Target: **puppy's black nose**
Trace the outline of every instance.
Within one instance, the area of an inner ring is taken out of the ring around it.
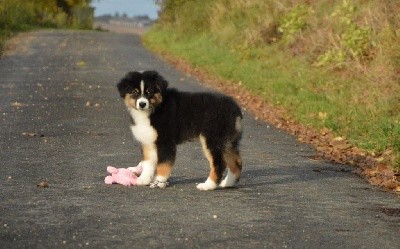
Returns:
[[[141,108],[145,108],[146,106],[146,102],[139,102],[139,107]]]

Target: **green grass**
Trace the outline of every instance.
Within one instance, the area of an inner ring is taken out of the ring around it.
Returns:
[[[333,130],[337,136],[345,136],[354,144],[375,153],[380,153],[388,149],[393,149],[398,159],[400,152],[400,117],[399,112],[389,115],[392,98],[381,99],[379,87],[373,88],[363,75],[348,75],[310,66],[305,57],[292,57],[280,48],[281,44],[274,44],[260,47],[237,49],[220,44],[218,38],[209,32],[200,33],[196,35],[184,36],[177,34],[175,29],[167,25],[162,26],[158,25],[145,35],[144,42],[150,49],[170,54],[176,57],[182,58],[193,66],[198,67],[224,79],[236,82],[242,82],[243,86],[255,94],[261,96],[268,102],[286,109],[292,117],[302,123],[318,129],[326,127]],[[363,99],[363,95],[368,90],[367,96],[374,99]],[[399,168],[398,160],[393,166]]]

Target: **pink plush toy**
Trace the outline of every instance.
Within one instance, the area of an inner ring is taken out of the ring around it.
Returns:
[[[143,169],[141,165],[137,165],[139,166],[128,168],[130,169],[122,168],[117,168],[110,166],[107,167],[107,171],[112,174],[109,176],[105,177],[105,183],[107,184],[111,184],[115,183],[124,185],[125,186],[132,186],[136,185],[137,178],[141,174]]]

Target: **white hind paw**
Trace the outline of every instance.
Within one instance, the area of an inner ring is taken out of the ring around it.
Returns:
[[[228,173],[224,180],[222,181],[221,182],[219,186],[224,188],[229,187],[233,187],[236,183],[237,182],[235,177],[233,173],[229,170],[228,169]]]
[[[201,183],[197,185],[197,189],[204,191],[207,191],[216,189],[218,185],[213,181],[209,179],[207,179],[207,181],[203,183]]]
[[[227,184],[227,182],[225,178],[223,181],[222,180],[219,186],[223,188],[228,187],[229,187]]]

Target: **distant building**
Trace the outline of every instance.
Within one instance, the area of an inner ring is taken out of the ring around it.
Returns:
[[[104,15],[95,18],[95,21],[100,22],[102,22],[114,25],[121,27],[132,28],[142,28],[150,26],[154,23],[154,20],[152,20],[146,15],[137,16],[131,17],[126,16],[128,15],[116,16],[108,15]]]

